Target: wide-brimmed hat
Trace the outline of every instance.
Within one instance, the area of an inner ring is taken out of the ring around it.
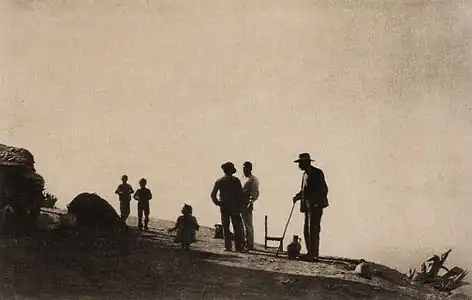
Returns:
[[[296,160],[293,161],[296,163],[303,161],[308,161],[312,162],[315,160],[312,160],[309,153],[301,153],[300,155],[299,153],[299,158]]]
[[[223,164],[222,163],[221,167],[224,172],[227,173],[231,174],[231,175],[237,172],[237,170],[235,168],[233,163],[231,162],[227,162]]]

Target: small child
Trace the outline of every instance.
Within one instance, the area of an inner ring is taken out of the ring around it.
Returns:
[[[140,187],[134,194],[133,198],[138,201],[138,226],[139,230],[143,229],[142,217],[144,212],[144,230],[148,231],[148,226],[150,210],[150,206],[149,203],[152,198],[152,194],[150,190],[146,188],[147,180],[143,177],[139,182]]]
[[[125,223],[130,213],[130,206],[131,196],[134,192],[134,191],[130,184],[127,183],[128,179],[128,175],[123,175],[121,179],[122,179],[122,183],[119,185],[115,191],[115,195],[116,193],[119,197],[121,218]]]
[[[182,211],[182,215],[178,217],[175,227],[168,229],[168,233],[177,230],[177,234],[174,240],[177,243],[181,243],[182,249],[189,250],[190,243],[196,243],[196,233],[199,229],[199,225],[196,218],[192,214],[192,206],[184,204]]]

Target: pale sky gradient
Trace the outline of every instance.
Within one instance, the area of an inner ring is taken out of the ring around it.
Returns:
[[[219,214],[209,197],[214,180],[221,175],[220,164],[232,160],[240,171],[245,160],[251,160],[261,185],[261,196],[255,212],[256,240],[263,242],[263,214],[268,214],[271,234],[282,232],[291,204],[291,198],[300,186],[300,172],[292,162],[300,152],[310,152],[325,173],[330,189],[330,206],[323,216],[321,254],[360,257],[404,268],[418,264],[432,252],[454,247],[450,262],[472,267],[471,221],[472,137],[471,67],[472,13],[470,1],[336,1],[301,1],[257,0],[246,1],[74,0],[16,1],[1,0],[0,115],[1,142],[31,149],[36,158],[38,172],[45,177],[48,189],[59,196],[62,207],[81,191],[97,192],[118,207],[114,191],[122,174],[126,172],[135,188],[141,175],[146,177],[154,194],[152,216],[174,220],[184,202],[191,204],[201,223],[211,225],[219,222]],[[287,235],[302,233],[302,216],[297,209]]]

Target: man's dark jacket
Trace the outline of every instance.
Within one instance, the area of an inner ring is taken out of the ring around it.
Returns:
[[[307,183],[304,189],[300,191],[297,195],[301,200],[300,207],[300,212],[306,212],[305,201],[306,199],[310,204],[310,209],[314,209],[315,207],[323,209],[329,206],[328,197],[328,188],[323,171],[311,165],[307,173],[308,176]]]
[[[238,177],[232,176],[223,176],[216,181],[212,192],[211,197],[216,205],[220,206],[220,209],[224,211],[234,213],[241,213],[244,205],[243,191],[241,182]],[[218,190],[220,194],[220,201],[218,202],[217,198],[217,194]]]

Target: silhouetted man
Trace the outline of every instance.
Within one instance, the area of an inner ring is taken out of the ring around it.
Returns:
[[[229,225],[231,220],[234,229],[235,250],[240,252],[244,251],[243,246],[243,232],[241,215],[243,204],[242,186],[240,180],[232,174],[237,172],[232,162],[226,162],[221,167],[224,173],[224,176],[218,179],[215,183],[211,195],[212,200],[214,204],[220,207],[222,225],[223,229],[225,246],[225,251],[232,251],[232,243]],[[217,195],[219,191],[219,200]]]
[[[134,192],[133,188],[127,183],[128,179],[128,175],[123,175],[121,179],[122,179],[122,183],[118,186],[115,192],[118,195],[120,203],[120,210],[121,218],[125,223],[130,213],[130,206],[131,196]]]
[[[319,236],[321,228],[321,219],[324,208],[328,207],[328,200],[327,196],[328,192],[328,187],[326,183],[323,171],[311,165],[313,161],[308,153],[301,153],[298,159],[294,161],[303,172],[301,191],[294,196],[293,201],[294,203],[301,199],[300,211],[305,214],[304,231],[304,235],[307,251],[307,255],[301,258],[310,261],[317,261],[319,256]]]
[[[253,164],[248,161],[243,164],[243,172],[244,174],[241,179],[243,190],[243,198],[244,206],[242,212],[242,218],[244,223],[246,246],[247,250],[253,250],[254,246],[254,240],[253,217],[253,206],[254,202],[258,199],[259,195],[259,182],[257,177],[252,174]]]

